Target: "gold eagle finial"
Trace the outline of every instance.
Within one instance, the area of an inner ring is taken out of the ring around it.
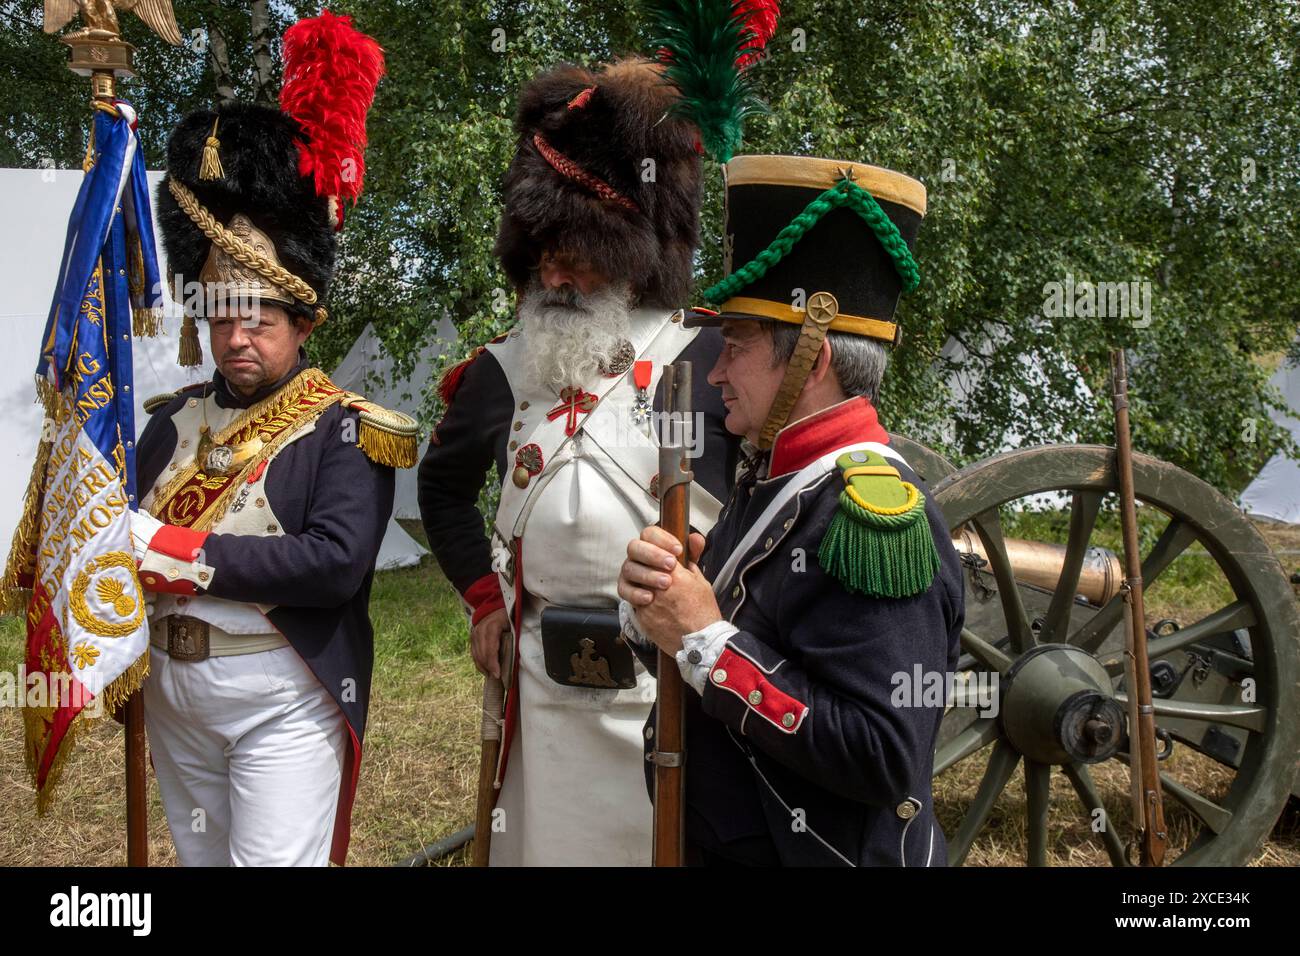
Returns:
[[[69,36],[80,38],[95,39],[117,38],[121,34],[116,10],[133,12],[163,39],[176,46],[182,43],[171,0],[44,0],[44,32],[53,33],[64,28],[79,11],[87,27]]]

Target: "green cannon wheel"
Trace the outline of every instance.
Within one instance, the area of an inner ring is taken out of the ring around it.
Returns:
[[[928,464],[930,487],[953,532],[963,529],[977,534],[984,554],[964,554],[968,611],[958,671],[971,682],[997,685],[997,707],[973,708],[974,693],[945,713],[935,757],[935,806],[949,836],[949,863],[1095,863],[1130,864],[1133,823],[1128,787],[1123,598],[1120,593],[1092,604],[1075,592],[1102,513],[1112,517],[1118,490],[1114,449],[1097,445],[1049,445],[1000,454],[945,475]],[[1214,575],[1218,587],[1209,610],[1175,590],[1165,604],[1186,611],[1187,620],[1162,620],[1149,640],[1162,784],[1171,847],[1166,860],[1179,865],[1241,865],[1249,861],[1280,815],[1294,784],[1300,744],[1300,621],[1290,583],[1262,536],[1237,507],[1202,480],[1170,464],[1135,453],[1134,480],[1144,538],[1141,575],[1149,595],[1179,575],[1168,571],[1180,559]],[[1008,555],[1004,525],[1022,521],[1024,500],[1055,491],[1069,497],[1059,578],[1052,589],[1019,582]]]

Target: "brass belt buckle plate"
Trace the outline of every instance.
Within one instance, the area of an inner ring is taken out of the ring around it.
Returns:
[[[173,660],[184,662],[198,662],[208,659],[210,650],[210,623],[197,618],[181,615],[172,615],[167,618],[167,650],[169,657]]]

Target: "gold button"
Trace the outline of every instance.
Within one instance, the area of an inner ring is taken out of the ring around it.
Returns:
[[[794,522],[793,518],[786,520],[783,524],[783,530],[789,530],[792,526]]]
[[[789,728],[793,727],[796,721],[795,714],[787,712],[782,716],[782,723],[784,727]]]
[[[900,803],[896,809],[896,813],[898,817],[904,820],[910,819],[916,814],[917,810],[915,803],[910,800],[906,800]]]
[[[763,695],[761,691],[756,688],[749,693],[747,698],[749,703],[754,706],[759,705],[763,699]]]
[[[513,440],[508,445],[509,450],[515,450],[518,446],[518,442]]]
[[[523,426],[523,422],[519,421],[514,423],[513,428],[514,431],[519,431]]]
[[[771,549],[774,543],[774,539],[772,537],[768,537],[765,542],[764,549]]]
[[[174,580],[179,577],[179,571],[175,568],[169,568],[166,572],[167,579]]]
[[[731,590],[731,598],[738,598],[741,592],[741,588],[738,584]]]
[[[169,464],[169,470],[174,471],[177,467],[176,462],[175,464],[174,462]]]
[[[260,497],[255,500],[255,506],[260,508],[265,506],[266,503],[264,498]]]
[[[197,407],[197,400],[192,398],[188,400],[188,407]]]
[[[157,583],[157,579],[152,575],[146,575],[142,577],[142,583],[149,585],[153,585]]]
[[[525,400],[520,403],[519,410],[523,411],[527,410],[530,406],[529,402]]]
[[[189,443],[189,439],[185,439],[181,441],[180,446],[184,448],[188,447]]]
[[[274,533],[278,531],[278,526],[273,523],[268,525],[266,530],[270,533]]]
[[[200,571],[197,575],[200,581],[207,581],[209,577],[208,572]]]
[[[721,668],[717,668],[712,673],[713,680],[718,684],[724,684],[727,678],[727,672]]]
[[[530,481],[531,476],[526,468],[519,466],[513,470],[512,476],[512,480],[516,487],[521,489],[526,488]]]
[[[651,725],[644,728],[644,735],[646,740],[651,740],[654,735],[654,729]]]

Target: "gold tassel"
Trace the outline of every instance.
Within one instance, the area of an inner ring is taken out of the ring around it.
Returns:
[[[363,416],[360,422],[358,446],[370,459],[382,465],[395,468],[408,468],[416,466],[418,455],[418,443],[415,437],[398,435],[367,422]]]
[[[214,120],[212,133],[206,140],[202,153],[202,158],[199,176],[200,180],[216,180],[224,178],[225,174],[221,162],[219,154],[220,142],[216,135],[218,120]]]
[[[163,314],[161,309],[150,308],[146,309],[133,309],[133,333],[137,338],[144,337],[155,337],[160,334]]]
[[[192,315],[186,315],[183,320],[180,337],[178,363],[182,366],[191,367],[201,365],[202,357],[202,351],[198,335],[196,320]]]

